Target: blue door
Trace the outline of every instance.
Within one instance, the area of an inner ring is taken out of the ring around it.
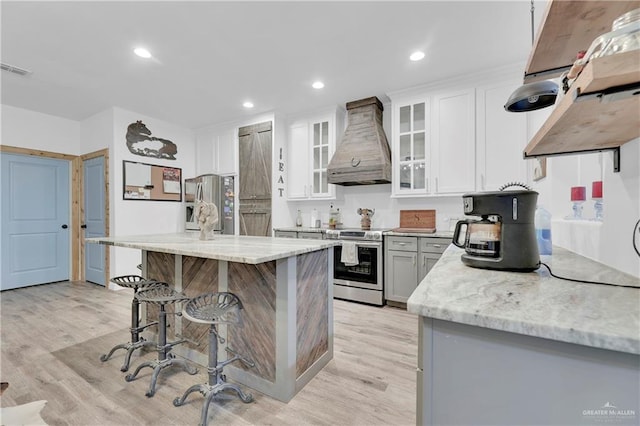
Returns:
[[[84,214],[85,238],[98,237],[105,236],[105,191],[104,168],[104,158],[103,156],[83,161],[84,179]],[[85,267],[85,280],[105,286],[105,249],[103,245],[92,243],[86,243],[84,263]]]
[[[1,192],[0,223],[2,227],[0,258],[1,256],[0,289],[5,290],[38,284],[70,280],[70,161],[23,155],[0,153],[2,169],[1,174]]]

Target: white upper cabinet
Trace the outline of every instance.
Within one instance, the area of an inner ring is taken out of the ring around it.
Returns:
[[[507,112],[503,107],[506,101],[514,90],[521,86],[520,82],[513,80],[477,88],[477,129],[476,133],[477,153],[477,189],[481,191],[496,191],[501,186],[509,182],[527,182],[527,167],[528,161],[523,158],[523,150],[527,143],[527,114]]]
[[[213,173],[223,175],[237,174],[236,165],[236,136],[237,130],[235,126],[225,126],[223,127],[210,128],[200,133],[196,136],[196,175],[209,174]]]
[[[398,99],[393,99],[392,136],[393,176],[393,196],[416,196],[454,194],[475,190],[475,89],[468,90]]]
[[[461,91],[434,96],[433,107],[433,158],[434,162],[432,176],[433,187],[431,189],[432,194],[455,194],[475,190],[475,89]]]
[[[222,175],[237,175],[238,173],[236,162],[237,128],[234,126],[221,129],[217,132],[215,164],[216,164],[216,173]]]
[[[393,111],[394,132],[392,137],[393,173],[394,188],[398,194],[424,194],[427,190],[427,181],[430,175],[431,165],[429,99],[416,99],[415,102],[408,101],[394,106]]]
[[[335,150],[336,141],[343,131],[343,115],[338,111],[333,110],[328,112],[310,115],[290,120],[288,127],[288,134],[287,145],[288,149],[287,196],[288,200],[315,199],[336,199],[336,185],[328,184],[327,173],[327,166]]]

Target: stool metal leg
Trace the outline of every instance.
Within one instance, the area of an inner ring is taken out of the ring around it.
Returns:
[[[191,386],[181,397],[176,397],[173,402],[175,407],[183,405],[189,394],[197,391],[201,393],[205,398],[201,414],[199,426],[206,426],[208,419],[208,410],[211,402],[217,394],[227,390],[233,390],[244,403],[249,403],[253,401],[252,394],[245,394],[237,385],[226,382],[223,373],[223,366],[238,359],[250,365],[250,362],[236,355],[233,359],[228,360],[222,363],[218,363],[217,353],[218,349],[218,335],[214,324],[211,324],[209,332],[208,377],[208,384],[199,384]]]
[[[162,370],[173,365],[181,366],[187,372],[192,375],[196,374],[198,370],[189,364],[185,360],[177,359],[169,352],[173,346],[181,342],[174,342],[167,345],[166,326],[166,315],[165,304],[160,304],[159,321],[158,341],[156,349],[158,353],[158,359],[153,361],[148,361],[144,362],[137,367],[133,374],[129,374],[124,378],[128,382],[135,380],[136,376],[143,368],[148,367],[153,369],[149,390],[144,394],[148,397],[153,397],[155,393],[158,376]]]
[[[115,345],[108,354],[101,355],[100,359],[103,363],[110,359],[114,352],[119,349],[123,349],[127,352],[125,355],[124,362],[120,369],[122,372],[126,372],[129,368],[131,357],[135,350],[146,347],[151,347],[157,345],[153,342],[149,342],[140,336],[140,332],[150,326],[157,324],[157,322],[153,322],[141,327],[139,319],[139,307],[140,303],[135,296],[138,290],[134,288],[134,296],[131,307],[131,325],[130,329],[131,337],[131,341],[126,343]]]

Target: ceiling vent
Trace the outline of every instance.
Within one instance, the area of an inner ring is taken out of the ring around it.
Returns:
[[[1,63],[0,66],[1,69],[9,72],[23,76],[25,76],[32,73],[32,71],[24,69],[11,65],[3,63]]]

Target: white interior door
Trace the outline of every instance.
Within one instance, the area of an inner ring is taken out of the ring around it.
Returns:
[[[104,157],[102,156],[83,161],[84,187],[84,220],[83,224],[85,238],[98,237],[105,236],[105,192],[104,169]],[[86,243],[84,251],[85,255],[84,264],[85,280],[105,286],[105,248],[102,244]]]
[[[1,216],[0,221],[2,228],[0,258],[1,256],[0,289],[4,290],[45,283],[70,280],[70,162],[66,160],[3,153],[0,154],[2,167],[1,178]]]

